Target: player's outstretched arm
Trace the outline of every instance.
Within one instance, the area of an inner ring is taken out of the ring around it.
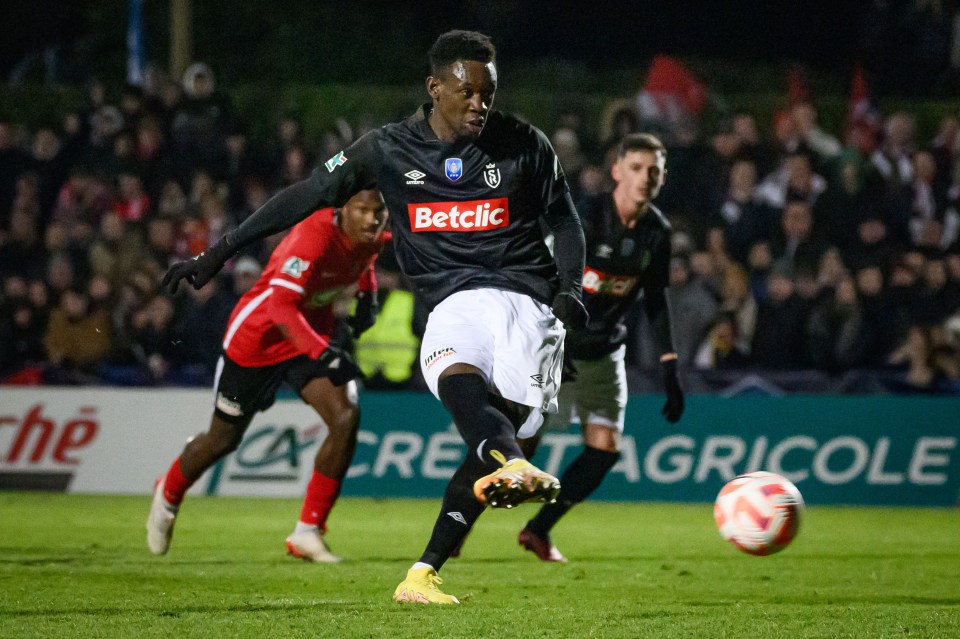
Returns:
[[[554,235],[554,256],[558,269],[561,285],[552,305],[554,313],[567,327],[579,329],[586,326],[589,316],[582,302],[582,279],[586,252],[583,232],[576,209],[568,192],[549,206],[545,219]]]
[[[362,372],[348,352],[329,344],[328,340],[315,331],[299,309],[300,294],[285,287],[278,287],[268,300],[270,316],[284,337],[302,353],[315,360],[320,364],[320,370],[335,386],[342,386],[351,380],[362,376]]]
[[[672,323],[669,299],[666,294],[666,290],[661,286],[646,288],[644,295],[644,306],[652,332],[660,353],[660,365],[667,397],[662,413],[670,423],[676,423],[681,418],[685,407],[684,394],[679,381],[677,366],[677,355],[674,347],[671,327]]]
[[[192,259],[172,265],[162,280],[162,287],[172,294],[177,290],[180,280],[185,280],[197,289],[201,288],[213,278],[239,249],[255,240],[263,238],[291,227],[308,216],[323,205],[323,193],[312,177],[283,189],[269,200],[249,217],[237,228],[220,238],[218,242]]]

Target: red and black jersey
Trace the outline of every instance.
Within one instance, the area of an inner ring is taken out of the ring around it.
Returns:
[[[348,286],[358,283],[360,290],[377,290],[373,264],[384,242],[389,241],[389,234],[384,234],[376,244],[352,245],[337,223],[335,209],[328,208],[317,211],[294,227],[276,248],[258,281],[238,302],[230,318],[222,346],[228,357],[241,366],[258,367],[274,364],[302,354],[317,357],[326,346],[335,329],[336,320],[331,305]],[[282,323],[287,329],[286,337],[279,329]]]
[[[586,241],[586,257],[583,280],[583,300],[591,318],[585,330],[568,331],[565,341],[565,352],[575,359],[596,359],[616,350],[626,340],[627,330],[624,321],[632,306],[645,291],[664,290],[669,286],[669,268],[671,253],[671,226],[661,211],[651,204],[633,228],[624,227],[617,213],[612,194],[608,194],[599,200],[595,210],[581,210],[581,220]]]
[[[557,282],[557,268],[545,244],[540,219],[552,203],[569,191],[557,158],[546,136],[533,126],[497,112],[490,113],[479,139],[448,144],[438,139],[427,121],[430,105],[425,105],[408,119],[373,130],[313,171],[310,187],[322,201],[340,204],[359,189],[378,187],[391,214],[397,261],[429,309],[458,290],[487,287],[522,292],[543,303],[551,303]]]

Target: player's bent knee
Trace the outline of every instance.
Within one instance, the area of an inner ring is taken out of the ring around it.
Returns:
[[[338,434],[345,436],[355,433],[359,427],[359,407],[355,406],[342,409],[338,414],[335,420],[335,428]]]
[[[583,430],[583,437],[585,445],[592,448],[612,453],[619,453],[622,439],[618,430],[612,426],[590,423]]]

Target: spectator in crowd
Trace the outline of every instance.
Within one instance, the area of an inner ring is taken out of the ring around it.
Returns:
[[[888,239],[887,225],[880,215],[867,211],[856,227],[856,235],[852,244],[846,248],[844,260],[853,269],[868,265],[877,265],[885,268],[892,263],[895,253],[895,248]]]
[[[871,162],[889,187],[895,188],[908,183],[913,179],[913,168],[911,159],[915,149],[914,134],[914,119],[910,114],[903,111],[898,111],[888,116],[885,120],[883,126],[883,138],[879,146],[870,157]]]
[[[730,172],[740,150],[740,139],[735,132],[731,121],[725,120],[718,124],[710,139],[710,145],[703,157],[698,162],[694,188],[697,195],[696,210],[692,210],[694,230],[702,233],[712,212],[720,209],[726,197],[730,181]]]
[[[722,229],[732,257],[739,262],[744,263],[750,246],[758,240],[771,237],[775,218],[772,209],[759,203],[754,194],[757,176],[756,165],[752,160],[741,159],[734,162],[731,167],[726,195],[719,207],[713,213],[709,222],[710,226]]]
[[[779,169],[765,177],[756,189],[756,196],[759,201],[775,209],[783,209],[790,200],[803,200],[812,208],[827,187],[827,181],[823,176],[813,171],[809,154],[805,152],[795,152],[784,157]]]
[[[188,67],[184,73],[182,82],[184,98],[174,112],[171,125],[171,139],[175,155],[180,161],[180,172],[182,176],[197,168],[215,172],[218,162],[222,155],[226,133],[233,118],[230,100],[224,93],[217,91],[213,72],[209,66],[200,61]]]
[[[30,146],[31,170],[37,177],[38,200],[44,220],[49,217],[59,190],[66,177],[68,170],[60,139],[51,127],[41,127],[34,135]]]
[[[675,342],[679,365],[683,368],[690,364],[696,354],[697,348],[707,331],[716,314],[718,306],[716,299],[710,290],[700,278],[693,275],[685,258],[679,256],[671,258],[668,295],[671,303]]]
[[[733,334],[736,341],[736,348],[746,356],[750,355],[751,347],[756,330],[759,306],[750,286],[746,272],[738,266],[733,266],[725,271],[722,283],[720,303],[719,307],[722,312],[730,315],[735,323]]]
[[[960,307],[960,293],[955,282],[948,281],[946,266],[944,259],[938,255],[927,260],[923,266],[922,279],[916,295],[909,308],[911,324],[927,327],[943,323],[955,311]]]
[[[266,164],[270,175],[278,174],[284,161],[287,149],[295,147],[305,147],[307,143],[300,119],[293,113],[288,111],[283,113],[276,122],[275,134],[272,140],[268,143],[265,154]]]
[[[0,334],[5,336],[0,342],[0,382],[10,383],[12,377],[30,367],[37,367],[47,359],[43,341],[46,325],[46,316],[42,309],[37,309],[28,299],[28,284],[21,276],[11,275],[3,278],[3,286],[0,295]]]
[[[181,297],[176,313],[175,324],[172,329],[177,348],[170,353],[171,364],[177,367],[192,366],[194,383],[211,383],[227,322],[236,300],[230,292],[224,289],[220,279],[214,278],[210,283],[198,290],[187,286],[187,294]]]
[[[773,268],[767,280],[767,297],[759,305],[756,326],[750,351],[752,364],[761,369],[792,369],[801,367],[804,324],[802,306],[795,293],[795,285],[790,271],[782,266]]]
[[[91,223],[98,223],[101,215],[112,208],[113,198],[112,192],[107,184],[103,180],[90,166],[83,162],[74,166],[59,191],[54,208],[52,218],[72,225],[76,221],[83,221]]]
[[[742,347],[742,340],[737,331],[737,320],[734,314],[727,312],[720,312],[713,318],[706,335],[697,348],[692,361],[693,367],[702,370],[725,370],[746,368],[749,364],[749,357]]]
[[[39,221],[37,213],[24,206],[15,206],[10,217],[10,221],[7,232],[0,242],[0,276],[17,275],[27,278],[38,276],[42,271],[45,254],[41,237],[39,231]]]
[[[952,369],[949,359],[942,350],[938,349],[931,328],[913,325],[909,328],[905,339],[888,357],[888,364],[901,368],[902,373],[895,379],[901,390],[921,393],[934,392]]]
[[[883,368],[890,353],[901,341],[906,333],[907,319],[904,314],[905,309],[897,308],[885,287],[884,275],[879,266],[867,265],[856,270],[854,274],[857,292],[862,311],[862,319],[849,351],[850,355],[847,366],[853,368]]]
[[[865,157],[854,149],[846,149],[831,163],[831,170],[826,174],[831,176],[823,193],[818,199],[814,207],[814,218],[815,234],[841,247],[845,252],[855,241],[855,230],[865,213],[872,210],[879,210],[882,190],[877,187],[877,175]]]
[[[151,215],[151,200],[144,190],[141,176],[133,171],[120,171],[118,179],[118,197],[113,206],[113,211],[121,218],[129,222],[143,222]]]
[[[817,113],[815,107],[809,102],[803,102],[792,106],[791,115],[797,129],[797,133],[806,148],[810,150],[816,157],[816,166],[821,167],[841,153],[843,148],[838,139],[821,128],[817,121]]]
[[[815,270],[826,247],[813,235],[813,217],[810,205],[805,199],[794,199],[787,202],[782,212],[780,227],[774,236],[773,251],[774,260],[791,274],[801,269]]]
[[[231,273],[232,279],[232,288],[234,296],[238,297],[243,295],[256,283],[262,272],[262,266],[257,260],[249,256],[242,256],[236,260]]]
[[[157,202],[156,213],[158,216],[178,222],[187,216],[188,210],[188,199],[182,185],[175,178],[169,177],[162,182]]]
[[[110,322],[108,314],[102,309],[90,312],[90,297],[83,289],[69,288],[61,293],[60,302],[51,314],[44,339],[48,360],[53,368],[50,381],[65,383],[82,383],[94,380],[93,371],[110,349]]]
[[[842,279],[850,274],[844,262],[840,250],[833,246],[829,246],[822,254],[818,265],[817,274],[817,279],[821,287],[825,289],[834,289]]]
[[[755,116],[750,111],[737,111],[731,119],[733,129],[739,140],[738,158],[752,163],[759,174],[765,175],[774,169],[777,163],[777,152],[762,136],[759,130]]]
[[[9,214],[14,198],[17,178],[23,173],[27,171],[30,165],[30,159],[26,152],[17,146],[13,123],[0,119],[0,228],[7,228],[9,221]]]
[[[852,351],[856,337],[860,331],[863,315],[857,296],[854,280],[848,276],[843,276],[811,310],[805,327],[804,346],[805,358],[811,367],[831,373],[838,373],[848,367],[853,360]]]

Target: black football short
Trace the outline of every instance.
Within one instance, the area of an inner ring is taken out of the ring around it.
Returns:
[[[276,392],[285,380],[298,394],[313,379],[326,376],[317,361],[304,355],[298,356],[276,364],[260,367],[246,367],[239,365],[223,354],[221,358],[222,366],[216,381],[215,414],[229,423],[248,423],[255,413],[266,410],[274,403]]]

